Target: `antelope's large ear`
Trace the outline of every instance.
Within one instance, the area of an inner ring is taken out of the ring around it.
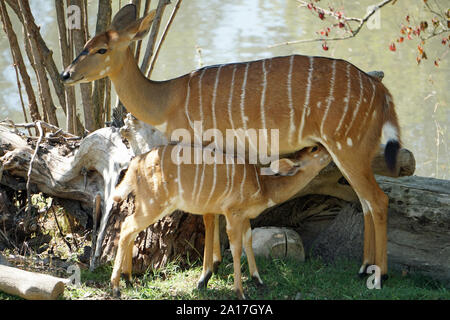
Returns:
[[[117,31],[121,31],[132,25],[136,20],[137,16],[137,10],[135,5],[133,4],[128,4],[120,9],[114,17],[113,20],[111,24],[111,29]]]
[[[148,15],[136,21],[130,26],[126,29],[126,33],[130,36],[130,41],[136,41],[141,40],[147,35],[150,30],[151,25],[155,17],[156,11],[157,10],[152,10]]]
[[[289,159],[285,158],[281,159],[272,161],[270,165],[270,169],[276,174],[283,176],[287,176],[294,175],[298,170],[299,165],[298,165]]]

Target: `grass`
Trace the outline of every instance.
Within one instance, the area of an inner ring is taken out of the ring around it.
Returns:
[[[402,300],[410,299],[425,300],[450,299],[450,291],[441,284],[429,278],[418,275],[403,276],[400,272],[391,271],[389,280],[385,284],[382,290],[369,290],[366,286],[366,280],[359,279],[356,275],[359,265],[354,261],[341,261],[328,265],[316,258],[309,259],[304,263],[299,263],[293,260],[266,259],[258,258],[257,263],[265,286],[259,287],[248,278],[248,267],[246,261],[242,258],[243,284],[247,298],[265,300],[291,299],[314,300],[332,300],[336,299],[343,300],[365,299]],[[236,299],[233,290],[233,271],[232,262],[230,256],[226,256],[220,267],[217,274],[212,276],[206,290],[200,290],[196,289],[196,283],[201,273],[201,267],[200,263],[195,263],[189,268],[182,271],[176,262],[172,262],[165,268],[158,270],[149,270],[144,275],[133,277],[133,288],[125,288],[125,283],[121,280],[122,299],[184,300],[199,300],[206,299],[221,300]],[[82,286],[78,288],[72,287],[67,288],[62,299],[74,300],[83,299],[111,299],[111,291],[109,287],[109,280],[112,270],[112,266],[105,266],[92,272],[82,269],[81,278]],[[0,292],[0,299],[16,299],[16,298]]]

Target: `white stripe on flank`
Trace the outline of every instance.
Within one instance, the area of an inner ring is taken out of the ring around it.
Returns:
[[[205,161],[202,161],[202,172],[201,176],[199,189],[196,196],[196,202],[194,203],[198,203],[200,196],[202,191],[204,178],[205,174]]]
[[[343,123],[343,122],[348,110],[350,100],[351,84],[350,69],[351,65],[352,64],[348,63],[346,68],[347,82],[347,91],[344,100],[345,105],[344,107],[344,111],[341,118],[339,123],[335,131],[335,134],[339,131]]]
[[[216,129],[217,127],[216,117],[215,110],[215,104],[216,100],[217,90],[219,79],[221,69],[223,65],[220,65],[217,70],[215,82],[213,92],[212,104],[211,106],[212,110],[213,128]]]
[[[188,107],[189,106],[190,94],[190,83],[192,76],[191,78],[192,73],[191,72],[188,82],[187,91],[185,103],[185,111],[186,117],[191,128],[194,129],[192,120],[190,119]]]
[[[225,196],[227,197],[232,193],[234,185],[235,168],[235,161],[234,161],[230,164],[232,164],[231,179],[230,190],[229,190],[227,195]]]
[[[198,82],[199,90],[199,110],[202,132],[203,130],[203,126],[204,118],[203,114],[202,97],[202,79],[206,70],[206,68],[204,68],[199,78],[199,84]]]
[[[236,63],[233,67],[232,79],[231,80],[230,90],[228,102],[227,108],[228,106],[228,113],[231,126],[231,129],[234,130],[234,125],[232,117],[232,113],[231,109],[232,103],[233,98],[234,84],[236,69]]]
[[[216,161],[214,161],[213,172],[213,185],[211,189],[210,193],[206,202],[204,205],[206,207],[209,203],[215,191],[216,185],[217,174]]]
[[[199,165],[200,164],[196,163],[196,168],[195,173],[194,184],[192,192],[192,194],[191,198],[194,199],[197,188],[198,175],[199,169]]]
[[[310,94],[312,78],[312,74],[314,69],[313,65],[314,61],[314,57],[309,56],[309,62],[310,62],[308,75],[307,82],[307,86],[306,90],[304,106],[303,105],[302,115],[299,132],[298,137],[299,142],[301,140],[303,136],[303,132],[305,121],[306,112],[309,107]]]
[[[161,172],[162,182],[165,192],[166,196],[168,196],[167,181],[165,181],[164,170],[164,160],[165,152],[167,148],[167,146],[166,144],[163,148],[160,161],[160,168]]]
[[[348,133],[352,127],[357,115],[359,111],[360,106],[362,102],[363,94],[363,86],[362,77],[362,73],[358,70],[359,79],[360,85],[360,96],[355,109],[352,116],[352,119],[345,133],[345,135],[346,137]]]
[[[334,91],[334,86],[336,70],[336,60],[333,60],[332,67],[332,73],[330,82],[330,86],[329,95],[326,100],[327,102],[327,104],[325,108],[325,112],[323,117],[321,125],[320,130],[321,135],[324,136],[323,130],[325,122],[326,119],[332,102],[334,99],[334,95],[333,97]]]
[[[295,131],[294,114],[293,102],[292,93],[292,80],[293,64],[294,58],[293,54],[290,58],[289,71],[288,70],[287,84],[288,104],[289,109],[290,123],[290,127],[288,139],[288,143],[292,146],[292,138]]]
[[[226,171],[227,182],[223,193],[217,199],[218,202],[221,202],[224,196],[228,193],[230,180],[229,173],[229,164],[226,163],[226,161],[225,160]]]
[[[251,196],[253,197],[257,196],[261,191],[261,187],[258,173],[258,170],[256,166],[252,166],[254,167],[255,175],[256,180],[258,185],[258,190]]]
[[[246,169],[247,165],[245,164],[243,164],[244,171],[243,173],[243,177],[240,188],[240,199],[241,197],[240,203],[243,203],[244,199],[244,186],[246,178]]]
[[[244,75],[243,82],[241,90],[241,97],[240,104],[241,116],[243,125],[243,129],[246,130],[245,103],[245,91],[247,82],[247,78],[248,74],[249,63],[246,63],[245,71]]]
[[[265,110],[265,100],[267,85],[267,71],[265,65],[265,61],[267,60],[263,60],[262,63],[263,79],[262,84],[262,88],[260,106],[260,111],[261,119],[262,129],[266,129]],[[266,130],[265,132],[264,130],[265,134],[267,134]]]
[[[361,128],[364,128],[365,124],[366,121],[372,110],[372,107],[376,91],[376,87],[373,81],[369,76],[368,78],[372,86],[372,89],[373,91],[369,106],[369,107],[366,113],[365,114],[363,119],[361,123]],[[358,139],[359,141],[359,138]]]
[[[178,158],[177,165],[177,173],[178,187],[178,191],[180,199],[184,198],[183,197],[184,190],[183,190],[181,182],[181,162],[180,158]],[[179,157],[179,154],[178,155]]]

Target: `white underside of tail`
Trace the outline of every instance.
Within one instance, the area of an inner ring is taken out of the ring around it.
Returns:
[[[399,140],[397,127],[393,126],[389,121],[384,124],[382,129],[383,131],[384,138],[388,141],[392,140],[397,141]]]

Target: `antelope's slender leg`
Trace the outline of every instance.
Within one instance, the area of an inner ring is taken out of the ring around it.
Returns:
[[[214,230],[214,223],[215,215],[211,214],[204,214],[203,218],[205,229],[205,237],[204,250],[203,267],[202,274],[197,284],[197,289],[206,288],[207,284],[212,274],[213,268],[213,252]]]
[[[126,258],[127,253],[129,252],[128,248],[132,247],[134,241],[138,233],[143,230],[147,227],[154,222],[153,216],[146,216],[148,215],[140,216],[140,209],[137,207],[135,213],[125,219],[122,225],[120,235],[118,246],[111,278],[111,284],[113,291],[113,295],[116,297],[120,297],[120,287],[119,289],[121,271],[123,270]]]
[[[245,252],[246,252],[250,275],[257,284],[261,285],[264,283],[263,282],[260,277],[259,274],[255,260],[252,245],[252,232],[250,223],[249,219],[245,219],[243,222],[243,241]]]
[[[132,286],[132,257],[133,255],[134,239],[128,246],[125,252],[124,260],[123,264],[122,275],[125,279],[127,286]]]
[[[359,198],[363,208],[365,216],[364,256],[364,260],[360,270],[365,270],[367,263],[375,263],[380,269],[382,277],[386,277],[387,271],[387,218],[388,198],[378,185],[374,177],[372,167],[364,165],[370,161],[371,155],[367,153],[367,159],[348,157],[342,152],[326,146],[332,156],[334,161],[347,180],[355,191]]]
[[[369,265],[375,264],[375,233],[374,224],[372,216],[366,207],[365,203],[363,204],[364,220],[364,249],[363,262],[358,274],[362,279],[366,274],[366,270]]]
[[[219,265],[220,265],[222,259],[220,241],[220,225],[219,221],[220,215],[215,214],[214,219],[214,230],[213,259],[213,273],[217,273]]]
[[[238,299],[245,299],[243,291],[241,276],[241,260],[240,262],[242,251],[242,230],[243,222],[242,218],[238,215],[233,215],[232,213],[226,215],[227,221],[227,232],[230,244],[230,248],[232,253],[233,260],[234,274],[234,289],[237,295]]]

